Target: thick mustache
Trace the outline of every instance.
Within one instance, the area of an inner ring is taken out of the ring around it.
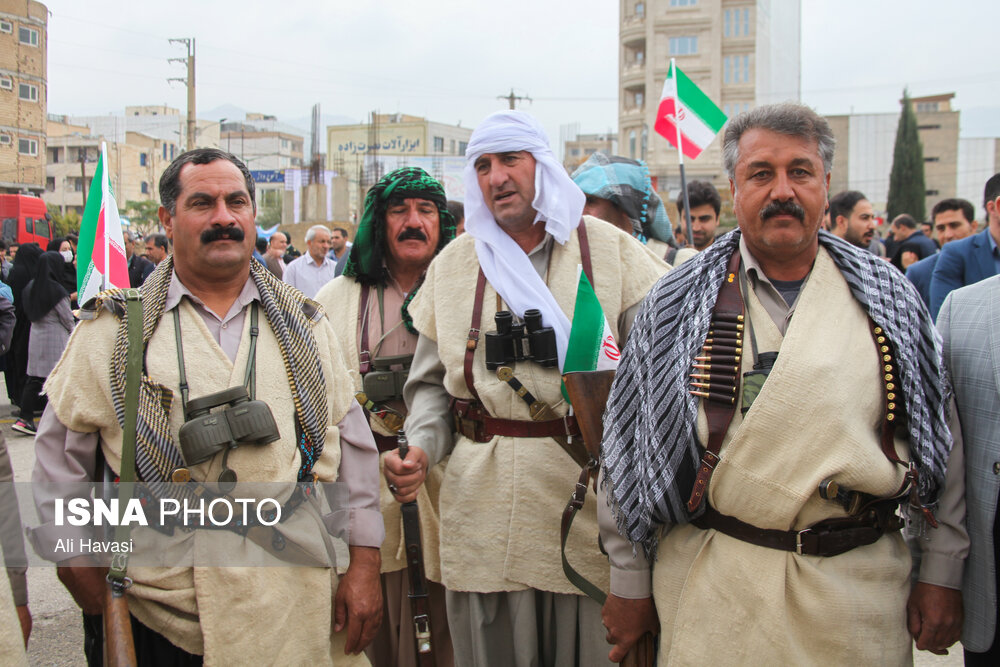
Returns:
[[[419,229],[415,228],[406,228],[397,237],[397,241],[413,240],[426,241],[428,240],[426,235]]]
[[[761,210],[760,216],[762,220],[766,220],[777,215],[791,215],[797,218],[800,222],[804,221],[805,213],[804,209],[799,205],[793,201],[772,201]]]
[[[219,240],[232,240],[238,242],[244,241],[245,235],[243,230],[235,226],[230,227],[213,227],[206,230],[201,234],[200,239],[203,244],[210,243]]]

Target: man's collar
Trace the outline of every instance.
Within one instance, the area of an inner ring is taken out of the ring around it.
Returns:
[[[165,312],[177,307],[183,297],[187,297],[194,303],[207,308],[201,299],[194,295],[178,278],[176,272],[172,271],[164,306]],[[255,300],[260,302],[260,294],[252,278],[249,275],[246,282],[236,302],[243,308]],[[216,314],[223,318],[226,313]]]
[[[323,255],[323,260],[321,263],[317,263],[310,253],[306,252],[305,257],[307,258],[306,262],[311,264],[315,266],[321,266],[326,264],[326,263],[331,261],[327,255]]]

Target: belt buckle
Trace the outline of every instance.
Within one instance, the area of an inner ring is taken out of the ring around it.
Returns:
[[[803,555],[803,551],[802,536],[807,533],[812,533],[812,528],[807,528],[802,530],[801,530],[796,533],[796,545],[795,552],[799,555]]]

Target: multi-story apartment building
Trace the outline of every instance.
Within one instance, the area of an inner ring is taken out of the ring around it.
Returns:
[[[653,131],[659,101],[672,56],[679,67],[729,116],[758,105],[800,99],[800,33],[801,9],[799,0],[620,0],[619,115],[619,153],[627,157],[646,160],[657,188],[670,202],[680,190],[677,150]],[[695,160],[685,160],[686,177],[714,181],[721,192],[729,190],[721,159],[721,136]]]
[[[846,190],[857,190],[863,192],[877,211],[884,211],[886,206],[899,113],[879,113],[826,116],[837,140],[837,146],[831,179],[831,194]],[[919,138],[923,148],[925,186],[926,194],[925,203],[927,215],[936,202],[944,198],[969,195],[959,189],[960,128],[960,111],[950,108],[954,93],[912,98],[910,102],[916,115]],[[980,192],[978,197],[969,199],[980,208],[983,180],[978,185]]]
[[[45,188],[45,134],[47,91],[47,7],[36,0],[0,0],[0,191],[9,193],[26,192],[37,194]]]
[[[611,155],[617,154],[618,134],[602,133],[603,134],[578,134],[575,139],[565,141],[563,163],[569,172],[573,171],[590,157],[594,152],[601,152]]]

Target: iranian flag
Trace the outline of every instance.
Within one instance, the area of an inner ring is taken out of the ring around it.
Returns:
[[[579,272],[578,290],[568,344],[563,367],[563,374],[578,371],[612,370],[617,368],[621,354],[595,292],[586,275],[581,268]]]
[[[129,281],[122,229],[116,202],[111,188],[107,169],[106,144],[102,142],[101,152],[90,188],[80,230],[78,247],[77,264],[78,303],[83,304],[102,290],[113,288],[129,288]]]
[[[676,147],[680,143],[683,154],[691,159],[696,159],[711,142],[726,123],[727,117],[715,104],[711,99],[678,68],[672,58],[671,66],[664,84],[654,129]]]

